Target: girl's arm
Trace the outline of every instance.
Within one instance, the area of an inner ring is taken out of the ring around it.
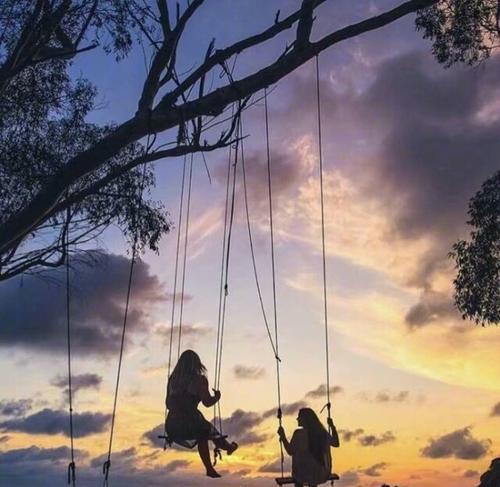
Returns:
[[[210,407],[217,403],[221,396],[220,391],[215,391],[214,397],[210,394],[208,386],[208,381],[206,378],[202,377],[199,384],[199,396],[203,405],[206,407]]]
[[[330,428],[329,438],[329,442],[332,447],[339,447],[340,445],[339,436],[335,426],[332,419],[330,418],[329,417],[328,424]]]
[[[293,455],[293,450],[292,446],[288,440],[286,436],[286,434],[282,426],[280,426],[277,431],[281,442],[282,442],[284,448],[288,455]]]

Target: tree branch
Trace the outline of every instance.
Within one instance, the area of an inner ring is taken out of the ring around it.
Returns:
[[[189,101],[179,106],[172,106],[172,97],[167,94],[153,110],[151,118],[137,115],[120,126],[113,132],[92,147],[73,158],[59,171],[49,178],[47,183],[22,210],[0,225],[0,253],[6,252],[17,241],[25,236],[49,215],[68,187],[84,176],[97,169],[126,146],[140,139],[148,133],[156,133],[171,128],[201,116],[217,116],[231,103],[243,99],[276,82],[313,57],[329,47],[342,41],[379,28],[415,11],[435,4],[439,0],[410,0],[389,11],[338,30],[314,43],[310,43],[301,49],[293,49],[272,64],[251,75],[215,90],[194,101]],[[265,41],[286,28],[281,21],[257,36],[251,37],[233,45],[230,49],[237,52]],[[219,50],[203,65],[188,78],[198,80],[215,61],[221,59]],[[184,14],[180,16],[176,28],[188,19],[201,4],[202,0],[192,2]],[[293,19],[286,19],[290,25],[299,20],[300,10]],[[187,86],[181,83],[178,90]],[[191,86],[191,81],[186,85]]]
[[[143,113],[152,108],[155,97],[160,87],[161,74],[171,59],[175,58],[175,54],[178,44],[178,42],[187,23],[199,7],[203,4],[204,0],[194,0],[188,7],[177,23],[174,29],[167,31],[161,46],[154,56],[147,78],[144,84],[140,100],[138,106],[138,111]]]
[[[173,148],[154,152],[141,156],[132,160],[126,164],[115,169],[99,180],[78,193],[71,194],[68,198],[62,201],[51,210],[50,214],[46,215],[45,220],[61,212],[69,206],[79,203],[85,198],[94,194],[114,180],[133,169],[143,164],[167,158],[179,157],[188,154],[199,152],[211,152],[215,150],[229,146],[235,141],[223,139],[213,145],[191,145],[177,146]]]
[[[302,2],[300,19],[298,23],[297,30],[295,45],[295,49],[301,49],[308,45],[310,41],[310,37],[312,29],[313,23],[313,12],[315,5],[315,0],[303,0]]]
[[[244,97],[252,94],[276,82],[324,50],[340,42],[384,26],[410,13],[437,3],[440,0],[409,0],[392,10],[338,30],[315,43],[311,43],[299,50],[294,49],[287,54],[281,57],[274,63],[249,76],[217,89],[201,98],[176,107],[171,107],[171,100],[167,94],[153,111],[152,126],[156,132],[175,127],[181,117],[186,120],[205,115],[215,116],[221,113],[224,107]]]

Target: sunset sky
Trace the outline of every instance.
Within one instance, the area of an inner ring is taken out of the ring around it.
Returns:
[[[377,31],[338,44],[320,56],[321,75],[331,383],[334,420],[341,434],[341,448],[334,451],[334,469],[341,477],[337,487],[394,485],[413,487],[473,487],[500,451],[500,329],[464,322],[453,306],[453,264],[447,255],[456,239],[467,237],[467,201],[499,166],[500,138],[500,61],[496,56],[475,68],[456,66],[446,70],[433,59],[430,44],[415,31],[413,15]],[[147,251],[136,265],[109,485],[136,486],[271,486],[279,472],[277,435],[275,362],[263,321],[255,285],[244,210],[241,164],[237,168],[235,220],[233,227],[221,389],[224,431],[241,444],[238,451],[217,465],[224,478],[207,481],[196,451],[163,448],[156,438],[163,422],[182,160],[170,159],[156,163],[157,185],[153,197],[164,202],[174,226],[162,241],[159,255]],[[281,379],[285,431],[292,434],[298,409],[306,404],[319,412],[325,403],[325,347],[323,319],[320,210],[314,62],[307,63],[270,90],[269,100]],[[27,276],[0,284],[0,485],[19,486],[65,486],[69,440],[67,436],[65,298],[63,285]],[[76,266],[73,276],[73,339],[78,485],[99,485],[108,440],[130,252],[119,230],[111,227],[94,246],[108,255],[97,267]],[[224,209],[227,150],[206,155],[211,182],[201,156],[195,156],[186,275],[182,347],[198,351],[213,383]],[[185,70],[201,59],[212,36],[219,48],[269,26],[279,8],[282,18],[301,4],[291,0],[222,0],[206,3],[186,32],[179,62]],[[261,101],[244,112],[243,127],[250,211],[259,274],[267,313],[272,317],[272,299],[264,112]],[[91,114],[92,123],[122,122],[134,113],[145,74],[142,51],[138,47],[120,64],[104,53],[82,54],[71,68],[74,75],[88,77],[97,87],[100,108]],[[318,9],[315,37],[402,3],[392,0],[338,0]],[[284,49],[291,32],[236,60],[236,79],[277,57]],[[158,144],[176,138],[174,132],[160,136]]]

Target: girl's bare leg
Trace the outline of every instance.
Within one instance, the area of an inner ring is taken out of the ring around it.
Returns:
[[[210,453],[208,444],[208,440],[204,439],[198,441],[198,449],[199,455],[202,461],[202,462],[206,469],[206,475],[210,477],[215,478],[221,477],[212,466],[210,457]]]

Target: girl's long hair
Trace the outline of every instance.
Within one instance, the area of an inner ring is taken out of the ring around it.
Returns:
[[[182,353],[169,379],[168,388],[169,392],[174,391],[183,391],[187,389],[193,380],[198,377],[206,375],[206,368],[202,363],[200,358],[196,352],[188,349]]]
[[[328,434],[314,411],[310,408],[303,408],[299,410],[299,415],[303,428],[307,431],[309,447],[310,452],[314,459],[317,460],[320,465],[325,465],[325,449],[328,444]]]

